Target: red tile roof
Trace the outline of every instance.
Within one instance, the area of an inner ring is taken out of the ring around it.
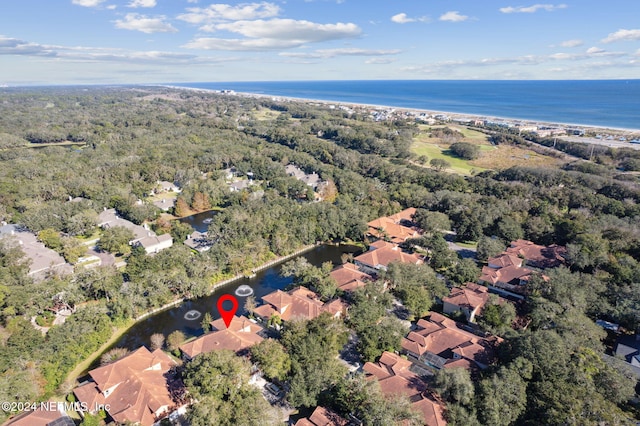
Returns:
[[[346,311],[347,305],[339,299],[331,301],[325,304],[320,300],[318,295],[305,287],[300,286],[288,292],[278,290],[266,295],[262,298],[265,304],[258,307],[254,311],[254,313],[264,318],[270,318],[274,313],[284,320],[288,321],[294,318],[314,319],[324,312],[328,312],[334,315],[341,315]]]
[[[556,245],[546,246],[539,245],[527,240],[516,240],[511,243],[509,249],[508,247],[505,253],[521,257],[527,260],[527,264],[533,267],[542,268],[548,268],[560,266],[565,262],[564,255],[566,255],[566,247]]]
[[[493,358],[495,345],[502,340],[498,338],[483,338],[461,329],[457,326],[456,322],[438,313],[431,313],[429,319],[419,319],[416,330],[409,333],[407,337],[403,339],[402,346],[404,350],[419,358],[428,353],[436,355],[444,360],[444,366],[460,357],[472,361],[480,367],[487,366]]]
[[[489,299],[488,288],[474,283],[466,283],[464,287],[456,287],[452,288],[449,296],[442,299],[443,302],[467,309],[472,312],[476,310],[481,311],[482,309]]]
[[[323,407],[316,407],[316,408],[309,418],[303,418],[299,420],[295,424],[295,426],[347,426],[349,422],[334,412]]]
[[[386,268],[390,263],[395,262],[418,264],[423,262],[422,257],[414,253],[413,254],[405,253],[398,246],[388,243],[386,245],[374,250],[371,250],[354,258],[355,261],[374,269]]]
[[[344,291],[353,291],[366,285],[366,282],[372,279],[370,275],[358,270],[357,266],[351,263],[347,263],[335,268],[329,275],[336,281],[338,288]]]
[[[512,266],[521,267],[523,262],[523,259],[515,255],[507,254],[501,254],[501,255],[488,259],[487,262],[489,267],[496,269]]]
[[[180,346],[181,352],[191,359],[202,353],[208,353],[217,350],[227,349],[240,353],[263,340],[263,338],[257,334],[264,329],[243,316],[234,316],[228,329],[222,319],[214,320],[211,324],[215,330]]]
[[[383,393],[388,396],[401,395],[408,397],[411,403],[412,408],[419,411],[423,414],[426,426],[441,426],[446,425],[443,414],[444,410],[444,406],[429,392],[425,383],[414,373],[409,369],[413,363],[395,354],[388,352],[384,352],[377,363],[368,362],[362,367],[370,380],[377,380]]]
[[[52,401],[50,401],[42,406],[38,404],[38,408],[32,411],[27,411],[16,416],[7,421],[3,426],[73,426],[76,424],[67,416],[62,403],[57,404]]]
[[[151,425],[162,415],[174,408],[174,403],[169,392],[165,375],[176,363],[160,350],[152,352],[142,347],[128,355],[114,362],[90,371],[93,381],[77,388],[73,391],[79,401],[85,402],[91,407],[97,403],[110,405],[109,414],[115,421],[123,423],[139,423],[144,426]]]
[[[388,239],[396,243],[401,243],[410,238],[415,238],[420,235],[416,227],[408,227],[395,222],[394,220],[388,217],[381,217],[368,223],[368,233],[376,238],[384,239]]]

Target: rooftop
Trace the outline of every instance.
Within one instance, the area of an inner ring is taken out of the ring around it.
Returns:
[[[384,351],[377,363],[368,362],[362,367],[370,380],[378,380],[383,393],[388,396],[402,395],[408,397],[412,407],[422,413],[425,421],[425,424],[429,426],[442,426],[446,424],[443,414],[444,410],[443,404],[436,399],[432,393],[428,391],[426,384],[414,373],[410,370],[412,363],[398,355]]]
[[[76,388],[74,393],[80,402],[86,402],[91,408],[98,404],[109,404],[109,414],[114,420],[121,423],[139,423],[144,426],[149,426],[155,423],[159,417],[171,411],[175,405],[168,388],[168,380],[166,376],[170,369],[177,364],[161,350],[151,352],[143,346],[135,351],[118,360],[90,371],[90,375],[93,380]]]

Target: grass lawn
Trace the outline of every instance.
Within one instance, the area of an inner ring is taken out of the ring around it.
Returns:
[[[488,140],[488,136],[481,132],[458,125],[436,126],[419,125],[421,132],[415,137],[411,150],[419,156],[426,155],[429,160],[436,158],[448,161],[452,165],[446,171],[464,175],[468,175],[489,169],[493,170],[504,169],[519,165],[524,165],[532,167],[557,167],[565,162],[556,158],[543,155],[530,150],[515,146],[505,145],[494,146]],[[481,155],[479,159],[468,161],[445,153],[450,144],[442,141],[438,138],[430,137],[430,130],[447,127],[461,132],[464,136],[463,141],[479,146]]]
[[[476,173],[487,169],[472,165],[467,161],[445,153],[448,148],[438,146],[440,145],[416,141],[414,139],[414,143],[411,150],[419,156],[423,155],[427,156],[429,160],[435,159],[436,158],[445,160],[451,164],[451,167],[447,168],[446,171],[464,175],[472,175],[474,171]]]

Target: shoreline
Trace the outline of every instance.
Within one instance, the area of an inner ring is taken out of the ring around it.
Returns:
[[[208,93],[255,98],[267,98],[278,101],[289,101],[307,103],[317,103],[327,105],[351,106],[361,108],[366,108],[414,112],[448,115],[452,118],[484,119],[502,121],[512,121],[524,124],[551,126],[557,126],[581,129],[621,132],[640,135],[640,129],[581,124],[555,121],[553,122],[541,120],[522,118],[499,116],[495,116],[487,114],[466,113],[409,107],[387,105],[371,104],[354,102],[305,98],[265,94],[263,93],[239,92],[233,91],[229,93],[225,93],[219,90],[184,86],[162,85],[149,85],[149,86]]]

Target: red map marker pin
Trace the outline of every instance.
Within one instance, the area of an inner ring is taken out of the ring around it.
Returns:
[[[217,307],[224,322],[227,328],[228,328],[238,308],[238,301],[233,295],[229,294],[224,294],[218,299],[217,303]],[[231,301],[232,305],[231,309],[227,310],[223,309],[223,303],[226,301]]]

